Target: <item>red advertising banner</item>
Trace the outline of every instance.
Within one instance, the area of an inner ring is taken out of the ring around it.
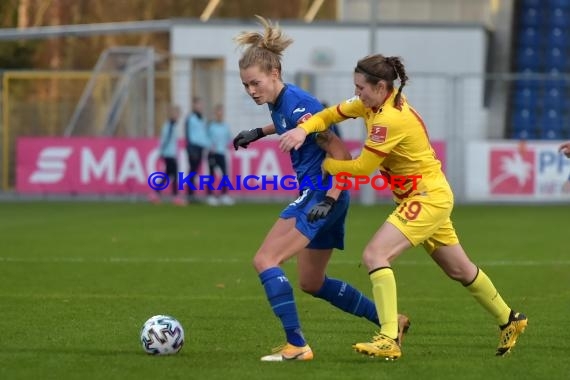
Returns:
[[[570,198],[570,160],[557,150],[562,141],[534,141],[522,143],[515,141],[499,141],[487,142],[481,141],[469,143],[467,151],[467,166],[465,172],[466,194],[469,200],[541,201],[555,201],[566,200]]]
[[[146,194],[152,191],[147,181],[152,173],[164,170],[157,151],[158,139],[152,138],[19,138],[17,142],[16,173],[16,191],[23,193],[65,194]],[[259,140],[245,150],[235,151],[229,148],[229,178],[244,177],[250,175],[261,177],[281,177],[294,174],[291,167],[289,155],[278,150],[278,140]],[[270,186],[265,190],[264,189],[249,190],[243,187],[239,190],[231,190],[233,195],[248,196],[258,196],[264,194],[268,196],[286,195],[295,197],[299,191]],[[189,173],[186,153],[181,143],[178,160],[180,172]],[[354,158],[359,155],[362,143],[358,141],[345,141]],[[434,147],[445,168],[445,142],[434,142]],[[387,191],[376,191],[378,197],[388,198],[392,195]],[[207,174],[205,159],[200,174]]]
[[[142,193],[149,192],[147,181],[148,175],[157,170],[158,151],[156,139],[60,138],[20,138],[17,142],[17,155],[16,188],[18,192],[27,193],[116,194]]]

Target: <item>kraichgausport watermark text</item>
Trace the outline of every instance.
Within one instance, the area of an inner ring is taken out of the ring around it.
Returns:
[[[194,172],[187,173],[177,172],[177,184],[178,190],[183,190],[185,185],[194,190],[219,190],[223,189],[234,190],[296,190],[308,188],[312,190],[328,190],[334,187],[341,190],[359,190],[361,186],[369,185],[376,190],[410,190],[417,190],[418,182],[423,177],[419,175],[392,175],[388,176],[381,174],[372,176],[354,175],[344,172],[339,173],[334,176],[327,176],[314,181],[307,177],[299,181],[295,175],[272,176],[268,175],[225,176],[199,175]],[[171,180],[167,173],[158,171],[150,174],[147,183],[152,190],[161,191],[167,189]]]

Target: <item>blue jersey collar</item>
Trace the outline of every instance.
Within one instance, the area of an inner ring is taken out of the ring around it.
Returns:
[[[279,108],[280,106],[280,104],[286,90],[287,90],[288,86],[287,83],[286,85],[285,83],[283,88],[278,95],[275,101],[272,105],[272,109]]]

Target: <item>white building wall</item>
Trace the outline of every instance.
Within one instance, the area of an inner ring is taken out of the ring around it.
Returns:
[[[442,139],[460,132],[468,138],[480,138],[485,136],[486,115],[483,105],[484,82],[481,78],[470,81],[468,86],[458,86],[460,94],[450,84],[455,76],[469,74],[484,74],[487,46],[487,32],[483,26],[423,25],[379,25],[375,30],[376,52],[386,55],[397,55],[403,58],[410,79],[405,91],[410,101],[425,119],[432,138]],[[284,77],[286,81],[293,81],[297,73],[314,73],[314,92],[317,97],[329,103],[336,103],[353,95],[352,72],[357,60],[370,52],[370,28],[368,24],[351,24],[319,23],[307,24],[280,22],[284,32],[296,41],[285,52],[283,60]],[[255,127],[270,122],[266,107],[257,107],[243,91],[237,68],[240,53],[232,38],[245,30],[261,30],[257,23],[210,22],[206,24],[195,21],[182,22],[171,29],[172,70],[175,77],[172,93],[174,99],[187,111],[191,92],[191,74],[189,62],[192,58],[223,58],[226,64],[225,101],[227,115],[233,115],[231,122],[233,130]],[[353,129],[349,122],[345,122],[342,129],[347,137],[361,138],[362,130],[359,124]],[[451,111],[463,116],[461,121],[449,115]]]

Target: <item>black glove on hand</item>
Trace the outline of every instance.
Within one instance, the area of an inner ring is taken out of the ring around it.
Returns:
[[[309,222],[313,222],[326,217],[330,212],[333,208],[336,202],[334,198],[326,196],[324,200],[314,205],[309,212],[307,218]]]
[[[233,145],[235,150],[237,151],[239,147],[245,148],[246,149],[250,143],[255,141],[265,136],[264,135],[262,128],[257,128],[253,129],[240,131],[233,140]]]

